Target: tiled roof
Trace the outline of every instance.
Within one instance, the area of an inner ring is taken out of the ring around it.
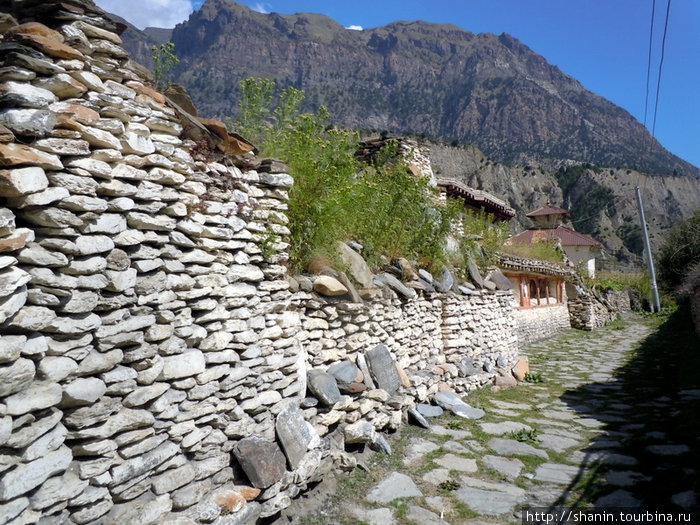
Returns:
[[[439,188],[444,188],[445,192],[450,196],[460,198],[464,200],[466,204],[476,208],[481,208],[488,212],[494,214],[499,220],[509,220],[515,216],[515,210],[504,201],[485,191],[472,188],[457,180],[451,179],[438,179],[437,183]]]
[[[563,226],[559,226],[554,229],[530,229],[522,232],[512,237],[509,241],[512,243],[531,243],[557,239],[561,242],[562,246],[590,246],[597,247],[602,245],[590,236],[577,232],[569,228]]]
[[[561,215],[559,214],[569,215],[568,210],[548,205],[544,206],[525,215],[528,217],[532,217],[551,215]]]

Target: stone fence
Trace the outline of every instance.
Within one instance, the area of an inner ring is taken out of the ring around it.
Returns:
[[[0,312],[0,523],[152,523],[184,519],[196,522],[249,523],[276,513],[327,470],[339,453],[325,436],[362,419],[375,430],[400,426],[408,409],[448,385],[461,393],[492,380],[499,370],[508,372],[517,354],[515,323],[508,293],[483,291],[462,295],[425,294],[406,302],[387,289],[370,303],[344,303],[303,291],[292,292],[286,275],[287,191],[294,181],[285,173],[271,173],[274,162],[246,172],[202,153],[202,144],[181,138],[184,126],[170,102],[146,85],[141,68],[128,59],[115,28],[89,0],[65,0],[34,9],[18,2],[16,16],[42,20],[19,25],[3,14],[0,135]],[[318,385],[331,364],[334,372],[347,360],[361,371],[342,386],[345,395]]]
[[[608,322],[612,321],[618,318],[619,314],[631,310],[629,295],[627,291],[620,291],[608,290],[601,294],[586,291],[582,293],[573,294],[569,298],[568,306],[570,315],[571,327],[583,330],[592,330],[603,326]]]

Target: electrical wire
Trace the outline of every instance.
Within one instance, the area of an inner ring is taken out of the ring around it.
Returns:
[[[646,88],[645,102],[644,113],[644,125],[646,128],[647,121],[648,107],[649,89],[651,66],[652,51],[653,37],[653,33],[655,14],[656,4],[656,0],[653,0],[652,5],[651,19],[649,35],[648,63],[647,69]]]
[[[668,25],[669,16],[671,3],[671,0],[668,0],[665,21],[662,43],[660,62],[659,67],[657,84],[655,101],[653,122],[652,129],[652,138],[655,134],[656,121],[657,117],[658,103],[662,73],[662,70],[665,52],[665,47]]]

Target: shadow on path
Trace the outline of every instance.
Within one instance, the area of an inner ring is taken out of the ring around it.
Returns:
[[[618,507],[635,507],[652,512],[692,512],[695,517],[700,516],[698,502],[700,491],[700,342],[693,332],[688,308],[682,307],[640,344],[634,356],[623,366],[613,372],[613,381],[591,383],[563,392],[561,399],[592,426],[599,425],[599,433],[585,450],[576,452],[583,466],[555,506],[563,503],[567,495],[576,488],[582,495],[573,503],[581,507],[592,504],[599,509]]]

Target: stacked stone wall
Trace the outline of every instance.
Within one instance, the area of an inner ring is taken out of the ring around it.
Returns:
[[[621,313],[631,310],[629,296],[626,291],[615,291],[611,290],[605,292],[603,296],[598,296],[592,293],[580,293],[574,297],[569,299],[568,305],[571,327],[583,330],[592,330],[604,326],[605,324],[618,318]]]
[[[571,327],[568,305],[554,305],[539,308],[519,309],[515,310],[515,317],[517,321],[517,331],[520,345],[525,345],[538,340],[552,336]]]
[[[430,295],[404,302],[388,291],[386,297],[366,304],[338,303],[304,292],[291,293],[286,277],[287,193],[293,181],[287,174],[240,170],[221,158],[217,163],[201,145],[181,138],[183,126],[171,103],[145,84],[142,69],[129,60],[113,27],[88,0],[66,0],[41,9],[46,26],[34,23],[18,27],[5,16],[0,93],[4,108],[0,114],[0,320],[0,521],[11,523],[152,523],[185,519],[197,522],[247,523],[276,513],[330,466],[330,442],[319,439],[340,424],[366,418],[378,429],[399,427],[408,407],[436,392],[441,381],[463,392],[493,379],[496,364],[505,368],[518,354],[509,295],[482,291],[469,296]],[[308,367],[323,368],[342,359],[352,360],[378,343],[385,344],[409,377],[397,396],[372,388],[325,408],[305,406]],[[491,370],[466,376],[457,369],[464,356]],[[232,510],[243,496],[250,500],[241,511],[222,516],[222,505]]]

